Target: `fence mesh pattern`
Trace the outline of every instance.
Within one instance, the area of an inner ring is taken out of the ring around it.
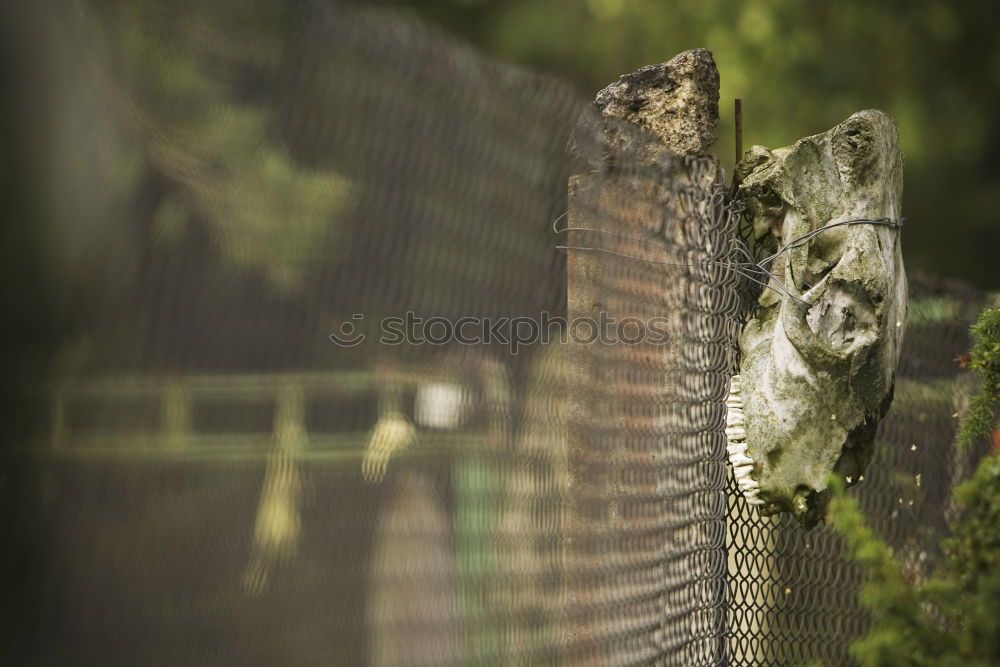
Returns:
[[[569,345],[569,417],[570,503],[567,509],[567,577],[572,617],[568,620],[577,640],[570,648],[572,657],[607,664],[714,664],[720,657],[724,618],[724,526],[726,474],[724,424],[737,318],[736,271],[729,257],[737,219],[719,196],[723,186],[714,183],[715,166],[703,159],[573,177],[569,215],[568,310],[573,329],[588,319],[598,322],[603,314],[615,322],[613,343],[593,345],[578,331]],[[631,322],[652,324],[661,315],[665,341],[629,343]]]
[[[8,525],[9,600],[17,612],[5,665],[84,665],[747,665],[852,664],[847,647],[870,623],[856,599],[860,576],[826,526],[806,532],[786,518],[763,518],[739,496],[725,460],[725,404],[747,289],[737,267],[739,211],[726,200],[723,176],[709,158],[641,163],[631,155],[586,154],[601,138],[580,95],[557,80],[498,64],[400,15],[332,3],[180,3],[79,1],[52,12],[67,76],[59,91],[75,112],[55,117],[51,249],[54,307],[70,326],[30,395],[40,409],[36,438],[10,448],[1,499]],[[986,299],[962,284],[911,279],[910,318],[893,407],[880,428],[876,457],[857,492],[867,515],[919,581],[937,562],[953,484],[970,473],[977,454],[952,452],[953,431],[971,391],[951,358],[967,349],[966,330]],[[575,127],[577,155],[565,153]]]
[[[892,407],[879,427],[874,457],[856,491],[866,518],[878,535],[892,546],[910,583],[920,582],[942,561],[941,542],[956,511],[949,494],[954,485],[970,475],[985,448],[958,451],[952,446],[959,418],[974,390],[966,377],[960,377],[955,357],[969,348],[968,329],[987,302],[983,295],[959,283],[918,276],[909,278],[910,307]],[[814,662],[831,665],[855,664],[848,650],[851,642],[865,632],[871,620],[857,600],[862,576],[856,565],[846,560],[841,538],[825,524],[805,532],[788,516],[763,518],[746,504],[731,501],[727,525],[730,665],[802,665]]]

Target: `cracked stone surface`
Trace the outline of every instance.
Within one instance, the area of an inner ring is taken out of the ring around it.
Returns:
[[[594,161],[600,156],[605,160],[625,162],[630,165],[656,163],[664,151],[674,156],[704,155],[715,140],[715,131],[719,116],[719,74],[711,52],[702,48],[682,52],[667,62],[646,66],[621,78],[598,93],[591,111],[582,118],[570,146],[570,152]]]

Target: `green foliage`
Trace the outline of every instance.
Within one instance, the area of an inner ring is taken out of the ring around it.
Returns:
[[[832,496],[829,508],[829,516],[835,529],[843,535],[851,555],[866,571],[868,579],[861,593],[862,602],[869,608],[875,621],[872,631],[852,648],[863,664],[875,667],[933,664],[928,662],[928,650],[941,644],[942,631],[926,618],[920,605],[920,593],[907,584],[889,546],[879,539],[865,523],[856,499],[846,496],[841,480],[834,476],[830,481]]]
[[[996,407],[1000,402],[1000,308],[990,308],[984,312],[971,330],[973,346],[969,356],[968,367],[978,374],[983,382],[979,392],[972,400],[968,412],[962,422],[958,439],[960,446],[966,447],[976,439],[991,434],[996,425]]]
[[[861,602],[873,613],[873,626],[867,635],[853,645],[852,651],[865,667],[946,666],[950,665],[985,666],[1000,664],[1000,498],[1000,457],[993,455],[984,460],[973,479],[959,487],[956,492],[964,507],[963,515],[952,525],[953,537],[946,542],[947,563],[934,576],[921,583],[908,583],[890,547],[877,537],[866,524],[855,499],[846,495],[840,480],[833,480],[830,516],[834,527],[845,539],[852,556],[869,575],[861,593]]]
[[[851,555],[869,575],[861,594],[862,603],[871,611],[874,621],[870,632],[851,648],[865,667],[950,666],[974,667],[1000,664],[1000,453],[995,452],[983,460],[972,478],[955,489],[955,499],[964,511],[951,526],[952,536],[943,544],[948,561],[926,581],[909,582],[891,549],[866,525],[856,500],[847,496],[839,478],[831,479],[830,519],[835,529],[844,537]],[[992,429],[994,411],[1000,399],[1000,308],[985,311],[973,329],[974,345],[969,366],[985,375],[983,390],[961,427],[966,441]]]
[[[745,144],[779,146],[830,127],[858,109],[879,107],[897,119],[906,159],[906,260],[909,267],[997,285],[991,259],[1000,240],[997,230],[1000,124],[993,122],[1000,95],[1000,44],[992,35],[1000,16],[1000,5],[983,0],[946,4],[935,1],[802,3],[791,0],[681,0],[667,4],[638,0],[392,0],[392,4],[441,24],[493,55],[575,80],[588,97],[624,73],[699,45],[713,50],[722,74],[722,118],[716,151],[727,167],[733,166],[731,98],[744,97]],[[62,181],[88,183],[78,192],[51,198],[71,213],[105,204],[104,192],[132,193],[151,171],[176,187],[163,219],[174,222],[197,218],[211,226],[213,239],[236,267],[260,272],[283,289],[308,281],[311,265],[324,260],[325,238],[336,244],[338,222],[350,206],[346,168],[328,164],[279,138],[276,85],[287,108],[310,109],[309,118],[320,118],[354,76],[365,76],[361,90],[381,83],[366,76],[362,64],[316,59],[317,80],[343,82],[345,86],[282,85],[299,79],[305,21],[288,18],[310,4],[282,0],[152,1],[98,0],[82,3],[81,33],[106,76],[99,86],[79,82],[77,62],[66,68],[65,124],[76,138],[89,137],[96,149],[56,143],[67,167],[80,173]],[[107,221],[127,216],[95,209],[92,228],[79,224],[59,235],[71,265],[75,248],[104,246],[120,232],[107,228]],[[280,211],[252,210],[250,205],[220,216],[229,203],[264,199],[261,182],[286,195]],[[269,244],[273,238],[298,234],[301,225],[303,241],[294,248]],[[77,61],[81,49],[68,45],[66,60]],[[274,247],[248,257],[245,246]],[[102,169],[94,169],[93,152],[102,152]],[[386,81],[387,88],[405,90],[398,81]]]
[[[259,272],[276,291],[287,292],[301,288],[313,270],[336,259],[335,251],[343,212],[351,202],[352,184],[346,176],[326,167],[307,166],[298,161],[273,129],[278,97],[266,93],[282,75],[281,69],[296,35],[283,29],[281,18],[288,7],[279,0],[174,3],[167,11],[160,2],[139,1],[110,4],[92,20],[90,41],[98,54],[94,76],[129,137],[118,142],[131,147],[109,156],[112,182],[127,191],[135,191],[136,174],[153,173],[166,187],[152,218],[155,240],[161,244],[180,243],[190,220],[203,225],[233,270]],[[123,224],[134,224],[121,215]]]
[[[584,94],[592,95],[624,73],[668,59],[683,49],[706,47],[713,51],[721,73],[721,115],[716,152],[728,169],[733,163],[732,98],[744,98],[745,145],[786,146],[801,137],[824,131],[859,109],[880,108],[897,120],[906,161],[905,214],[908,220],[904,248],[908,268],[973,279],[984,285],[1000,286],[992,261],[999,239],[1000,190],[994,187],[1000,166],[995,158],[1000,142],[1000,125],[994,121],[1000,96],[1000,42],[994,38],[994,27],[1000,20],[1000,4],[977,0],[946,4],[937,0],[805,2],[793,0],[678,0],[671,2],[640,0],[394,0],[502,57],[574,79]]]
[[[983,461],[972,479],[955,490],[955,499],[967,510],[954,527],[953,535],[948,541],[946,547],[951,557],[949,561],[950,572],[963,591],[974,591],[977,585],[989,578],[993,587],[1000,584],[1000,453],[994,453]],[[998,614],[995,634],[1000,640],[1000,614]],[[996,596],[996,601],[1000,606],[1000,596]]]

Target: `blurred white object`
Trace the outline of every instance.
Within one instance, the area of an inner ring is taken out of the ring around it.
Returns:
[[[454,429],[459,427],[467,410],[468,404],[467,396],[461,385],[454,383],[437,382],[418,385],[415,401],[415,420],[418,425],[431,428],[444,429]]]

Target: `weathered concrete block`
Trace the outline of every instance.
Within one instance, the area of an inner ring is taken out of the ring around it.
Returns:
[[[621,78],[598,93],[592,109],[582,117],[569,147],[570,153],[594,163],[599,162],[618,164],[629,167],[663,162],[659,156],[666,154],[672,157],[704,155],[715,140],[715,131],[719,116],[719,75],[711,52],[706,49],[693,49],[679,54],[667,62],[646,66]]]

